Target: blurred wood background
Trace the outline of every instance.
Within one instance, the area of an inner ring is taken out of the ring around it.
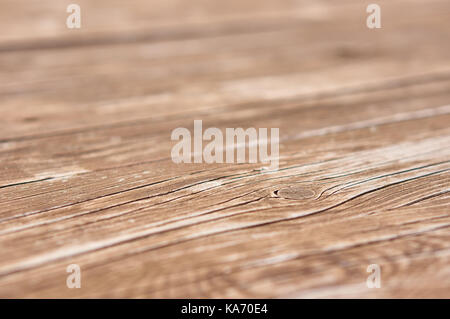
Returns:
[[[81,29],[66,29],[67,7],[73,0],[1,0],[0,11],[0,297],[135,297],[295,298],[324,297],[450,297],[450,2],[446,0],[376,0],[382,9],[382,29],[369,30],[366,26],[366,2],[357,0],[231,0],[227,1],[181,0],[76,1],[81,7]],[[174,164],[170,157],[172,130],[178,127],[192,128],[194,118],[203,120],[203,127],[280,127],[280,168],[277,172],[262,170],[262,164]],[[82,277],[80,290],[66,288],[67,265],[79,264]],[[381,289],[369,289],[366,285],[369,264],[381,266]]]

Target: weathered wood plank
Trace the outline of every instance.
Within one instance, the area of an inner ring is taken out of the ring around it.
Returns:
[[[66,1],[2,1],[0,13],[0,162],[0,297],[293,297],[449,297],[450,251],[450,43],[448,34],[450,6],[449,1],[379,1],[383,8],[383,29],[369,31],[365,26],[365,5],[358,1],[240,1],[214,2],[195,0],[188,4],[181,1],[79,1],[86,15],[81,30],[67,30],[64,25]],[[192,128],[194,119],[202,119],[205,127],[280,127],[280,170],[267,170],[264,164],[175,164],[171,158],[171,131],[178,127]],[[66,266],[73,263],[81,265],[83,282],[81,290],[66,288]],[[375,263],[382,267],[382,289],[367,289],[367,266]]]

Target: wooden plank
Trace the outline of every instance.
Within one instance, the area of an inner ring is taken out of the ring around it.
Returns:
[[[83,28],[75,31],[66,29],[66,7],[74,2],[67,0],[58,1],[50,0],[35,1],[19,0],[3,0],[2,5],[3,10],[0,14],[0,23],[9,29],[0,29],[0,41],[9,44],[21,44],[17,47],[33,48],[25,42],[41,45],[55,43],[70,45],[85,43],[91,36],[104,44],[106,39],[113,42],[119,41],[132,42],[147,36],[151,39],[170,40],[166,35],[209,34],[238,31],[236,27],[242,32],[252,32],[273,27],[286,26],[299,19],[314,21],[327,19],[330,10],[351,9],[356,7],[363,8],[356,0],[343,0],[338,4],[332,1],[301,0],[297,1],[283,0],[249,0],[245,1],[231,0],[226,2],[199,0],[193,0],[188,3],[181,0],[130,0],[125,2],[118,0],[100,0],[96,1],[80,0],[76,2],[81,7]],[[74,40],[71,44],[63,38]],[[420,4],[419,0],[414,0],[413,4]]]
[[[448,36],[450,5],[448,1],[379,1],[383,9],[383,29],[370,31],[365,25],[365,5],[358,1],[232,1],[225,3],[166,1],[80,1],[87,23],[77,34],[58,22],[66,17],[64,1],[2,1],[0,13],[0,118],[0,297],[240,297],[244,298],[371,297],[449,298],[450,108],[450,50]],[[171,131],[178,127],[192,128],[194,119],[202,119],[204,127],[280,128],[280,169],[267,171],[267,164],[175,164],[171,158]],[[82,266],[82,289],[67,289],[65,268],[74,263]],[[370,289],[366,287],[367,265],[380,264],[382,271],[382,289]]]

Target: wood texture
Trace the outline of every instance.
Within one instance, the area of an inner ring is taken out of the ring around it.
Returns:
[[[371,30],[366,27],[366,3],[357,0],[245,1],[143,1],[78,1],[82,9],[82,29],[70,30],[65,27],[67,1],[2,0],[0,4],[0,254],[0,297],[80,297],[261,298],[391,297],[450,298],[450,3],[446,0],[382,0],[382,29]],[[280,127],[280,170],[265,171],[262,164],[174,164],[170,158],[172,130],[178,127],[192,128],[194,119],[203,119],[203,127]],[[76,263],[82,268],[82,288],[68,290],[66,266]],[[371,264],[381,265],[381,289],[366,288],[367,268]]]

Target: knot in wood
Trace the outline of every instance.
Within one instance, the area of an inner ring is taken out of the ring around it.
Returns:
[[[301,200],[314,198],[315,197],[315,193],[314,189],[308,186],[304,185],[303,186],[297,185],[293,185],[281,189],[275,192],[275,194],[279,197],[287,199]]]

